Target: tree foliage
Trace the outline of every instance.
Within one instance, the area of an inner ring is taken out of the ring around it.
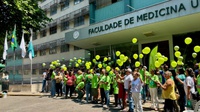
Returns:
[[[38,2],[42,0],[0,0],[0,41],[2,46],[3,44],[6,31],[12,31],[14,27],[15,23],[17,27],[17,34],[18,42],[21,40],[22,30],[28,31],[30,27],[31,28],[35,31],[42,29],[40,28],[47,26],[45,25],[51,21],[51,19],[47,17],[44,11],[38,6]],[[0,55],[2,55],[2,47],[0,47]],[[29,40],[25,38],[25,41]]]

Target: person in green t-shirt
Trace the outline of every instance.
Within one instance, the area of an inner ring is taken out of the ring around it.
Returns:
[[[146,84],[146,79],[147,81],[146,77],[147,67],[142,65],[140,65],[139,69],[140,70],[136,71],[140,73],[140,80],[141,78],[144,83],[144,85],[142,87],[141,93],[143,101],[144,104],[146,101],[146,97],[148,90],[148,84]]]
[[[76,87],[75,90],[78,94],[77,101],[82,101],[82,99],[85,93],[84,88],[85,84],[82,80]]]
[[[91,86],[92,90],[93,102],[96,103],[98,103],[98,98],[97,100],[98,96],[98,77],[95,73],[93,70],[91,74],[93,75],[92,80],[92,88]]]
[[[100,88],[101,102],[102,106],[103,105],[105,101],[105,105],[107,100],[107,98],[106,100],[104,89],[104,84],[100,82],[103,82],[104,81],[106,76],[105,75],[106,70],[104,69],[102,69],[101,72],[99,79],[100,81],[99,82]]]
[[[110,87],[111,80],[109,76],[108,72],[105,72],[105,78],[101,83],[105,84],[104,85],[104,88],[105,96],[107,100],[106,102],[107,108],[109,107],[110,99],[109,95]]]
[[[76,78],[76,82],[75,80],[77,86],[83,79],[83,72],[80,70],[79,69],[76,75],[75,74]]]
[[[157,112],[159,105],[157,91],[157,83],[155,82],[159,82],[159,79],[157,75],[157,70],[151,70],[151,76],[147,78],[149,78],[149,87],[151,98],[151,108],[155,109]]]
[[[85,80],[85,84],[86,96],[86,97],[87,104],[89,99],[91,100],[92,99],[91,96],[92,98],[91,91],[91,85],[93,76],[90,71],[91,70],[88,70],[87,75],[86,73],[84,80]]]

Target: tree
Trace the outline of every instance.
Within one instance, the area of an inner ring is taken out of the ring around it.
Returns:
[[[39,30],[43,27],[45,27],[47,23],[48,23],[53,19],[48,18],[43,10],[38,6],[38,2],[42,1],[40,0],[0,0],[0,42],[2,46],[3,44],[6,31],[12,31],[14,27],[15,23],[17,27],[17,34],[18,42],[20,42],[22,33],[22,30],[28,31],[30,27],[31,28],[35,31]],[[3,48],[1,45],[0,50],[0,57],[2,54]],[[25,38],[25,41],[28,41],[28,38]],[[8,40],[10,40],[9,38],[8,36]]]

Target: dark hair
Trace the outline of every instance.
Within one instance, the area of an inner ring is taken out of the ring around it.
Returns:
[[[186,71],[187,71],[189,76],[193,77],[194,76],[194,72],[192,68],[187,68]]]
[[[178,70],[179,74],[184,74],[185,72],[183,68],[181,67],[179,67]]]

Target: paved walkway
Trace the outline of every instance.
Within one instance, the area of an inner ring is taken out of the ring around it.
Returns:
[[[46,98],[51,94],[47,93],[40,93],[36,92],[38,93],[24,92],[9,92],[7,97],[9,100],[9,97],[13,97],[12,98],[15,96],[23,98],[21,96],[27,97],[30,96],[28,97],[39,96],[35,98],[38,98],[39,97],[43,98],[47,97]],[[150,101],[147,101],[143,106],[144,111],[147,112],[157,112],[149,108],[151,105]],[[112,104],[114,103],[114,99],[113,95],[110,96],[111,104],[113,106]],[[121,110],[118,110],[114,109],[114,107],[111,107],[110,110],[111,112],[115,112],[115,111],[117,112]],[[97,106],[99,108],[102,106],[99,104],[100,105],[96,104],[98,105],[94,104],[90,104],[88,105],[93,105],[93,107]],[[162,111],[163,108],[163,104],[162,102],[159,106]],[[63,99],[59,97],[57,98],[55,99]],[[107,111],[109,110],[104,110]],[[53,99],[52,97],[51,99]],[[67,100],[68,102],[68,99]]]

